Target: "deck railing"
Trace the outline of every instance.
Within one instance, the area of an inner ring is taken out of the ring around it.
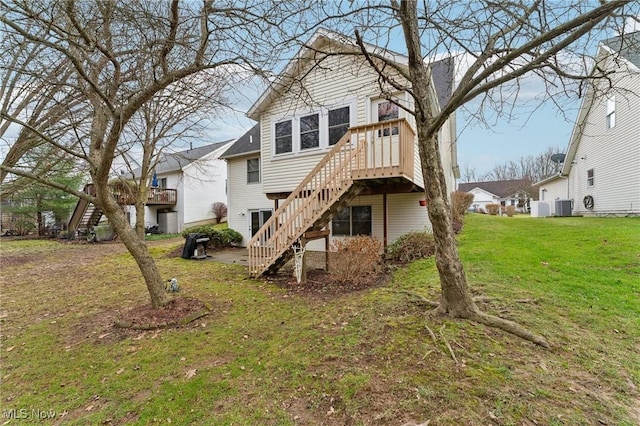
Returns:
[[[157,188],[149,188],[147,196],[147,205],[175,205],[177,202],[177,189]]]
[[[248,259],[250,276],[260,276],[308,230],[352,187],[354,179],[365,179],[396,176],[404,176],[413,178],[415,136],[409,124],[403,119],[354,127],[350,129],[291,193],[248,243]]]

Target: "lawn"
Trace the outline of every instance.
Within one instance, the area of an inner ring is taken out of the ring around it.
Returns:
[[[242,266],[186,260],[170,255],[183,243],[181,238],[148,242],[164,277],[178,277],[183,296],[200,298],[212,307],[210,314],[178,329],[124,331],[113,327],[114,321],[125,311],[148,300],[134,261],[119,244],[68,244],[52,241],[0,241],[1,423],[77,424],[280,425],[400,425],[408,422],[435,425],[640,425],[640,218],[514,218],[470,215],[459,238],[459,248],[471,286],[484,310],[515,321],[545,336],[552,347],[547,350],[500,331],[469,322],[434,317],[407,295],[412,292],[437,300],[439,283],[433,260],[428,259],[394,270],[391,280],[374,288],[342,294],[291,292],[265,280],[250,280]]]

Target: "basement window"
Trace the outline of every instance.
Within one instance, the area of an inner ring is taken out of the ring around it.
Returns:
[[[372,219],[371,206],[351,206],[343,209],[332,219],[332,234],[345,236],[368,235],[372,235]]]

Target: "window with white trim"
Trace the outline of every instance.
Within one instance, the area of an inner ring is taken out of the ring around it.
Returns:
[[[594,186],[594,169],[591,169],[587,170],[587,186],[590,187]]]
[[[372,211],[371,206],[351,206],[340,210],[332,220],[332,234],[335,235],[353,236],[360,235],[372,235]]]
[[[346,106],[335,109],[329,110],[328,115],[328,144],[331,146],[337,143],[347,131],[350,126],[350,106]]]
[[[608,129],[614,128],[616,123],[615,104],[615,96],[611,96],[607,98],[606,103],[606,125]]]
[[[289,153],[293,151],[293,120],[289,119],[289,120],[282,121],[275,124],[275,153],[278,154],[285,153]]]
[[[274,122],[273,128],[274,155],[287,154],[294,154],[319,149],[326,149],[336,144],[346,133],[351,126],[355,124],[356,99],[346,104],[339,104],[285,118]]]
[[[317,148],[320,146],[320,115],[317,113],[301,117],[299,121],[300,129],[300,151],[308,149]]]
[[[247,163],[247,183],[256,183],[260,182],[260,161],[259,157],[254,159],[248,159],[246,165]]]

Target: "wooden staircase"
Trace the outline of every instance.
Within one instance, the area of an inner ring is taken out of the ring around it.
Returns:
[[[405,118],[398,119],[352,127],[292,192],[248,243],[248,259],[250,276],[257,277],[265,273],[272,273],[276,271],[293,256],[291,246],[304,236],[305,232],[321,230],[341,208],[345,207],[362,190],[361,181],[398,177],[413,182],[415,169],[415,133]]]
[[[92,227],[97,225],[102,217],[103,213],[97,206],[81,198],[78,202],[70,219],[68,226],[68,235],[73,238],[79,232],[86,232]],[[87,184],[82,191],[95,197],[95,189],[93,184]]]
[[[357,170],[365,161],[365,143],[358,143],[358,134],[348,131],[296,188],[248,243],[248,259],[250,276],[255,277],[276,271],[293,256],[290,247],[308,231],[322,229],[340,209],[348,204],[359,193],[360,185],[354,185],[352,170]]]

